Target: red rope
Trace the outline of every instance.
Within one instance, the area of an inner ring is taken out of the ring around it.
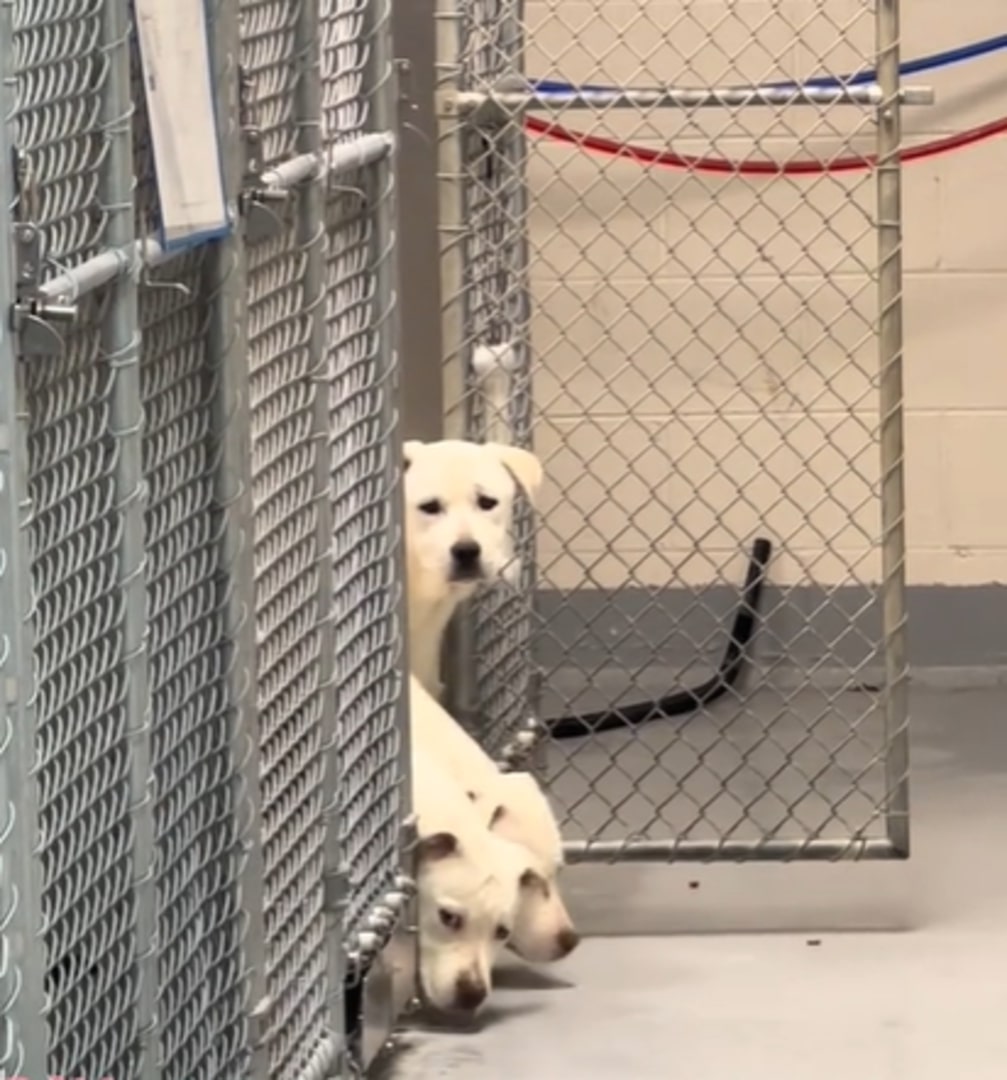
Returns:
[[[565,128],[553,122],[526,116],[524,123],[530,133],[595,153],[630,161],[643,165],[721,174],[764,176],[797,175],[817,175],[870,169],[877,164],[877,155],[858,155],[823,161],[809,159],[780,162],[755,160],[735,161],[713,157],[682,155],[667,151],[621,143],[605,137]],[[899,155],[901,163],[910,163],[958,150],[1007,132],[1007,116],[989,123],[949,136],[902,150]]]

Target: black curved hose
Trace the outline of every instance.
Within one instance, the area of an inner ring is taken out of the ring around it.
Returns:
[[[546,729],[552,739],[577,738],[691,713],[719,698],[735,685],[749,658],[749,647],[756,630],[765,572],[772,552],[772,544],[767,538],[758,538],[754,541],[744,585],[725,653],[715,674],[698,687],[676,691],[655,701],[642,702],[577,716],[563,717],[545,721]]]

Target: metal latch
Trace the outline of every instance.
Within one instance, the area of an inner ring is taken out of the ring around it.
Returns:
[[[75,303],[58,303],[49,299],[42,290],[42,230],[32,222],[19,222],[14,225],[16,299],[12,307],[12,327],[19,339],[19,352],[26,354],[54,356],[61,355],[65,347],[64,338],[55,324],[69,325],[73,323],[79,312]]]
[[[264,167],[262,130],[253,104],[254,80],[247,70],[239,66],[239,121],[244,149],[244,176],[239,203],[246,225],[246,237],[249,242],[254,243],[280,235],[284,228],[284,220],[276,208],[288,200],[288,192],[268,190],[262,182]]]

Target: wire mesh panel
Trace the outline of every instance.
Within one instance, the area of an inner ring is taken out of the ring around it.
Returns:
[[[323,132],[336,157],[325,212],[327,238],[325,332],[332,385],[329,398],[334,542],[334,617],[340,789],[339,824],[345,871],[347,948],[364,965],[370,949],[384,941],[397,912],[382,909],[400,871],[400,830],[407,805],[402,796],[405,757],[402,733],[400,521],[397,513],[401,464],[397,456],[396,372],[394,365],[394,311],[390,139],[366,141],[388,115],[381,98],[388,95],[388,6],[336,2],[324,5],[322,49]],[[338,152],[364,146],[375,160],[361,168],[340,168]]]
[[[322,233],[317,223],[312,234],[299,228],[294,206],[283,207],[272,236],[248,236],[248,342],[251,379],[253,497],[255,513],[256,622],[259,653],[259,696],[264,836],[267,988],[272,1002],[267,1034],[272,1078],[300,1077],[326,1035],[328,986],[323,881],[325,867],[326,753],[332,743],[327,583],[328,531],[325,514],[326,464],[324,441],[318,432],[319,384],[324,385],[321,357],[313,331]],[[298,54],[305,36],[318,36],[298,20],[310,14],[304,5],[271,1],[242,4],[242,63],[246,86],[245,105],[255,120],[264,168],[291,158],[298,150],[299,105]]]
[[[534,543],[522,542],[526,567],[537,561],[533,646],[543,696],[513,674],[525,665],[529,625],[501,587],[476,606],[469,630],[475,653],[471,706],[482,713],[487,742],[500,753],[536,712],[548,729],[545,774],[564,815],[571,856],[577,859],[883,857],[907,853],[901,436],[897,4],[778,3],[562,4],[552,0],[486,0],[464,5],[440,5],[442,256],[450,425],[474,437],[533,438],[550,480]]]
[[[142,560],[136,479],[122,464],[134,455],[139,401],[127,400],[136,363],[135,330],[128,308],[112,311],[112,296],[82,298],[76,326],[57,355],[28,355],[21,361],[21,410],[26,414],[35,680],[34,777],[39,805],[37,851],[41,866],[40,918],[45,960],[47,1068],[50,1073],[139,1076],[141,1064],[140,956],[148,943],[141,940],[135,883],[144,879],[149,851],[138,846],[134,815],[142,816],[143,792],[133,778],[143,747],[143,721],[129,709],[143,672],[134,662],[142,632],[142,599],[124,584]],[[116,74],[123,66],[123,7],[84,0],[61,5],[27,2],[12,6],[15,109],[13,127],[19,186],[17,220],[39,230],[39,248],[31,275],[48,277],[97,253],[117,225],[115,150],[130,105]]]
[[[142,345],[140,376],[145,418],[142,463],[146,484],[146,533],[154,827],[156,839],[157,956],[156,989],[160,1076],[182,1078],[247,1076],[251,1052],[249,985],[243,944],[252,898],[239,890],[249,817],[242,788],[241,761],[249,735],[236,735],[236,695],[249,675],[234,641],[229,609],[233,591],[246,588],[228,557],[224,539],[229,528],[243,528],[227,498],[220,471],[227,467],[221,422],[235,422],[233,402],[222,402],[221,367],[240,362],[236,354],[217,355],[211,331],[214,307],[222,300],[210,277],[214,253],[204,247],[178,257],[162,268],[142,271],[139,304]],[[137,234],[146,238],[157,234],[155,167],[146,112],[141,103],[134,120]],[[138,64],[134,53],[135,98],[143,103]]]

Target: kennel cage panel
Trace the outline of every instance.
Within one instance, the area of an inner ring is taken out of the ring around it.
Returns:
[[[324,238],[310,218],[315,182],[309,179],[285,198],[249,208],[246,230],[255,586],[265,879],[266,988],[271,1005],[263,1029],[270,1078],[294,1080],[334,1066],[343,1025],[333,1003],[332,958],[339,948],[339,922],[329,923],[325,885],[328,858],[326,814],[336,782],[330,751],[334,734],[330,537],[324,403],[326,381],[323,349],[317,326]],[[255,186],[267,187],[261,176],[307,150],[304,139],[317,117],[317,10],[297,3],[247,0],[241,6],[241,57],[246,123],[255,132]]]
[[[496,0],[460,5],[441,0],[438,17],[442,266],[447,432],[534,441],[549,478],[534,541],[522,544],[523,564],[536,567],[533,622],[503,586],[490,590],[463,624],[462,707],[500,757],[537,721],[596,714],[581,738],[545,737],[543,773],[562,811],[569,855],[573,860],[887,858],[909,852],[902,458],[898,12],[895,0],[845,6],[760,4],[719,8],[689,0],[639,9]],[[771,540],[754,641],[740,649],[746,672],[714,701],[678,702],[678,715],[627,725],[626,703],[651,702],[709,681],[726,650],[753,542]],[[851,159],[853,168],[817,174],[801,162]]]
[[[41,867],[34,856],[38,835],[40,786],[33,780],[38,718],[33,670],[33,598],[30,578],[32,551],[26,520],[30,506],[22,370],[12,333],[0,334],[0,428],[7,436],[0,445],[0,673],[5,685],[0,735],[0,991],[4,1005],[0,1018],[0,1070],[9,1075],[43,1075],[47,1066],[47,1035],[38,1021],[45,1003],[45,963],[40,949],[31,947],[40,930]],[[0,302],[5,312],[11,311],[19,296],[14,260],[7,256],[15,247],[15,178],[11,169],[0,169]],[[0,7],[0,116],[12,116],[11,90],[17,69],[13,52],[12,11]],[[11,124],[0,124],[0,159],[11,162],[13,154]]]
[[[54,330],[40,302],[37,320],[19,318],[14,357],[8,353],[9,431],[19,519],[24,598],[16,680],[25,699],[20,813],[31,830],[20,858],[29,879],[19,901],[28,950],[21,955],[22,990],[33,1013],[22,1017],[23,1069],[58,1073],[146,1077],[153,1061],[143,1039],[152,1015],[149,951],[152,924],[150,804],[147,795],[150,737],[146,698],[144,548],[139,445],[140,404],[135,282],[122,278],[96,294],[67,298],[77,317]],[[17,269],[16,297],[23,313],[43,285],[110,246],[132,242],[127,4],[75,0],[57,7],[33,2],[4,6],[0,28],[5,110],[6,170],[12,168],[16,191],[4,204],[5,250]],[[16,1061],[5,1046],[4,1065]]]
[[[155,981],[159,1075],[176,1078],[262,1076],[262,1061],[254,1057],[256,1036],[253,1011],[262,998],[262,869],[258,807],[259,765],[254,704],[255,659],[249,602],[253,580],[245,350],[239,320],[244,285],[238,237],[233,234],[142,269],[139,274],[140,378],[144,409],[142,466],[145,479],[146,569],[157,924]],[[223,180],[232,198],[241,184],[240,142],[233,110],[236,94],[237,23],[221,2],[207,7],[209,41],[217,82]],[[150,238],[159,234],[155,164],[137,44],[133,39],[133,96],[134,206],[137,237]]]
[[[401,492],[401,436],[397,403],[399,376],[394,218],[396,210],[392,127],[396,100],[388,2],[330,4],[323,15],[322,61],[322,122],[328,167],[323,220],[326,237],[324,328],[330,384],[328,421],[333,525],[334,618],[337,755],[341,785],[332,819],[342,856],[339,886],[345,901],[345,940],[348,986],[358,988],[380,950],[400,927],[409,889],[404,889],[404,824],[410,812],[408,739],[405,708]],[[355,1049],[363,1066],[375,1050],[366,1030]]]

